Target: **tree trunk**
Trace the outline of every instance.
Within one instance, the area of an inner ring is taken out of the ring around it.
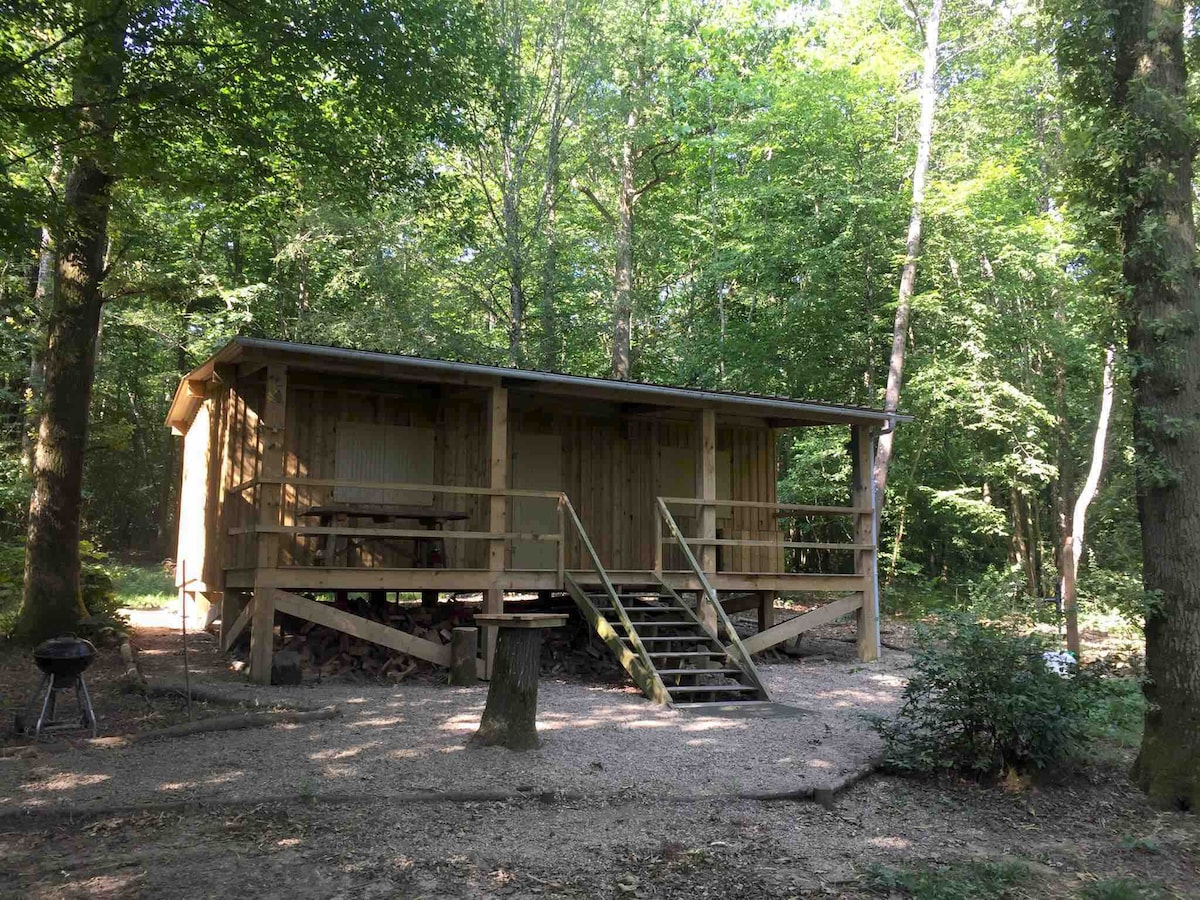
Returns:
[[[1200,810],[1200,438],[1196,431],[1200,410],[1200,288],[1195,263],[1197,246],[1192,204],[1194,129],[1190,119],[1183,37],[1183,0],[1148,0],[1117,19],[1114,104],[1125,118],[1120,140],[1130,142],[1120,183],[1129,194],[1119,202],[1123,274],[1129,289],[1129,335],[1134,403],[1134,430],[1145,586],[1147,593],[1145,694],[1148,701],[1143,741],[1134,773],[1153,802],[1167,807]]]
[[[536,726],[536,713],[542,630],[530,628],[501,628],[499,630],[494,669],[480,726],[471,742],[484,746],[500,745],[513,750],[535,749],[538,745]]]
[[[24,599],[17,626],[20,636],[35,641],[73,628],[84,611],[81,598],[79,546],[82,480],[96,348],[100,321],[111,188],[116,176],[113,158],[116,116],[109,100],[117,94],[122,80],[126,8],[96,0],[83,6],[82,16],[97,23],[83,33],[72,79],[77,135],[66,181],[61,230],[55,237],[56,273],[47,330],[45,381],[35,455],[26,549]]]
[[[1077,576],[1084,543],[1086,512],[1098,489],[1103,467],[1107,434],[1115,390],[1114,385],[1115,348],[1110,346],[1106,352],[1103,370],[1101,404],[1088,474],[1083,487],[1074,505],[1069,529],[1062,543],[1061,594],[1066,627],[1067,649],[1079,658],[1080,650],[1077,609]]]
[[[44,334],[47,312],[53,293],[55,263],[50,228],[46,226],[42,228],[35,286],[32,305],[36,316],[36,337],[31,348],[26,400],[24,408],[24,426],[22,430],[22,470],[32,475],[36,440],[35,435],[39,419],[38,412],[44,387],[44,347],[40,336]]]
[[[912,205],[905,249],[905,261],[901,276],[884,404],[885,411],[894,412],[898,410],[910,316],[921,243],[925,189],[931,152],[937,94],[936,81],[941,14],[944,0],[933,0],[925,23],[923,60],[919,91],[920,113],[918,128],[917,152],[912,181]],[[883,510],[889,465],[893,454],[894,429],[881,434],[878,440],[873,478],[877,513]]]
[[[509,349],[509,361],[514,366],[521,367],[523,360],[523,325],[525,312],[524,261],[521,243],[520,202],[521,178],[510,128],[504,139],[504,182],[502,202],[502,211],[505,247],[508,260],[509,288],[509,318],[508,327]]]
[[[560,173],[560,155],[564,114],[563,107],[563,72],[567,18],[567,4],[563,4],[563,11],[555,28],[549,75],[550,104],[545,177],[543,189],[543,202],[545,214],[545,253],[542,272],[541,313],[541,364],[544,369],[553,371],[560,368],[561,341],[556,315],[558,267],[557,224],[557,207]]]
[[[627,125],[627,134],[621,149],[615,237],[614,306],[612,378],[627,380],[630,374],[633,276],[633,243],[635,188],[635,151],[632,144],[632,132],[637,123],[637,111],[630,113]]]

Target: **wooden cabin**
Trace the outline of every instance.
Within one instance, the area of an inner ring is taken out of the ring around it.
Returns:
[[[419,592],[428,604],[447,592],[477,592],[485,613],[503,612],[506,593],[568,592],[648,694],[671,703],[670,683],[686,682],[663,629],[638,628],[628,610],[674,597],[701,628],[694,634],[717,639],[728,658],[752,670],[752,654],[843,614],[857,613],[859,654],[866,661],[879,655],[875,520],[869,487],[875,436],[896,419],[874,409],[539,372],[239,337],[181,380],[166,423],[184,439],[177,570],[184,590],[219,607],[224,647],[250,626],[252,678],[269,680],[276,612],[290,613],[440,663],[449,662],[449,647],[342,612],[328,599],[350,591]],[[776,489],[777,431],[814,425],[844,428],[855,480],[844,507],[779,504]],[[834,602],[782,624],[773,623],[774,597],[780,590],[845,594]],[[846,523],[842,541],[786,540],[782,523],[833,517]],[[784,559],[789,552],[816,550],[841,558],[838,572],[794,572]],[[760,632],[743,640],[731,629],[728,613],[758,608]],[[493,635],[485,628],[480,673],[487,675]],[[671,678],[653,678],[656,657],[673,666]]]

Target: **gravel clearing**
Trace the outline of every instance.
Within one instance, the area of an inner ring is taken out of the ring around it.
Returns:
[[[363,794],[383,798],[421,792],[561,792],[589,797],[653,800],[796,792],[814,788],[835,788],[875,757],[880,745],[867,719],[896,709],[908,656],[890,652],[880,663],[799,660],[759,667],[774,700],[805,711],[791,716],[733,716],[655,706],[634,690],[547,679],[540,687],[538,724],[542,748],[521,754],[498,748],[468,748],[465,743],[478,725],[487,687],[457,688],[422,685],[354,685],[330,683],[292,688],[263,688],[236,682],[219,682],[220,690],[266,706],[312,707],[336,704],[343,714],[335,720],[193,736],[116,748],[84,744],[0,764],[0,815],[70,807],[78,811],[179,801],[259,803],[284,798]]]

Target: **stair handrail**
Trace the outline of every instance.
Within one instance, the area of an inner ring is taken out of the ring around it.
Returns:
[[[729,637],[729,644],[726,648],[726,652],[732,652],[747,674],[765,695],[767,693],[758,676],[757,668],[752,661],[730,619],[720,603],[715,590],[709,581],[690,548],[687,541],[662,497],[656,497],[659,514],[682,551],[685,560],[700,584],[702,593],[715,612],[715,616]],[[698,608],[697,613],[703,612]]]
[[[562,493],[560,497],[560,508],[566,512],[566,517],[574,527],[598,577],[624,628],[639,659],[651,672],[655,671],[647,651],[618,597],[616,590],[599,558],[579,517],[566,494]],[[565,529],[562,538],[565,545]]]

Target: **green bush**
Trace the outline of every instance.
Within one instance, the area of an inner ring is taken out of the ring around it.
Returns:
[[[920,633],[913,675],[904,691],[902,706],[896,718],[875,723],[885,742],[885,764],[894,770],[919,774],[950,771],[979,776],[997,775],[1010,771],[1035,772],[1073,757],[1085,735],[1090,676],[1081,672],[1064,677],[1049,670],[1043,657],[1046,647],[1041,638],[1017,634],[1005,628],[972,621],[965,621]]]

